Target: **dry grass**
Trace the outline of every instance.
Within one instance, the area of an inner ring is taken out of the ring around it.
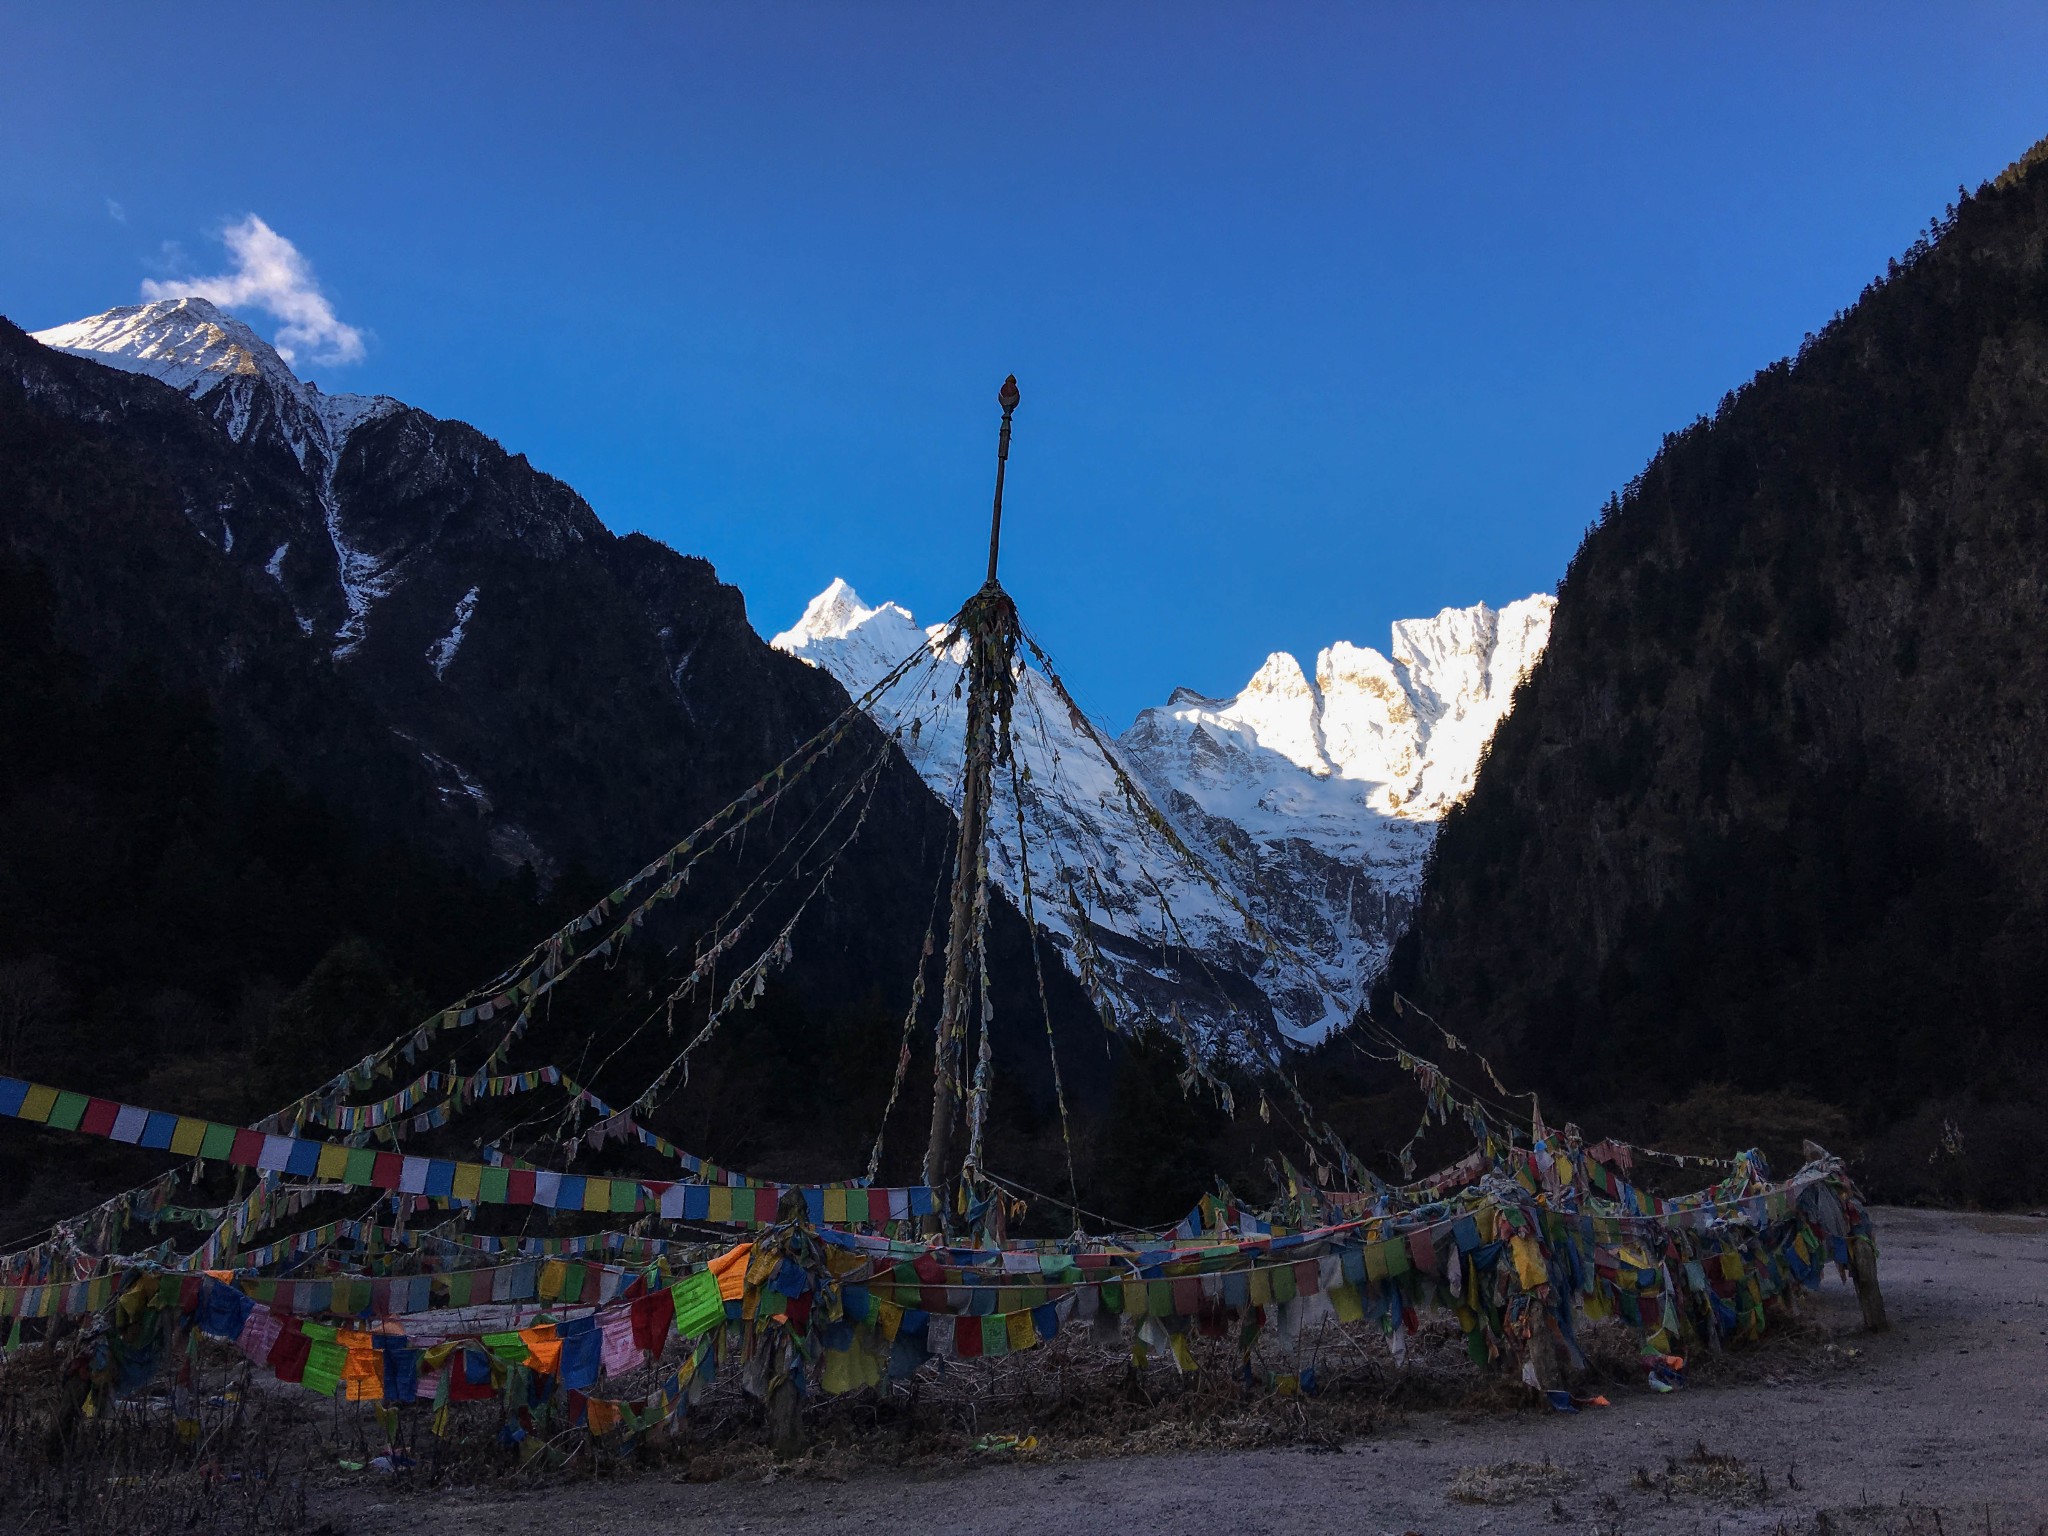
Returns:
[[[1577,1475],[1547,1460],[1541,1462],[1512,1461],[1461,1468],[1445,1496],[1453,1502],[1474,1505],[1499,1506],[1512,1504],[1531,1497],[1553,1496],[1572,1488],[1579,1480]]]
[[[232,1536],[319,1535],[306,1521],[307,1447],[287,1416],[245,1419],[239,1395],[193,1397],[175,1414],[168,1397],[144,1397],[98,1419],[82,1415],[71,1380],[36,1353],[10,1361],[0,1377],[0,1531],[202,1530]]]
[[[1677,1497],[1701,1498],[1725,1502],[1761,1502],[1769,1496],[1769,1482],[1761,1471],[1751,1471],[1737,1456],[1710,1451],[1703,1442],[1683,1458],[1668,1458],[1664,1470],[1653,1472],[1639,1467],[1631,1476],[1631,1486],[1639,1491],[1662,1494],[1668,1501]]]

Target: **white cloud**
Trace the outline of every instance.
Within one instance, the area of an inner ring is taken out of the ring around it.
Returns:
[[[307,348],[314,363],[333,365],[360,361],[366,352],[362,331],[339,320],[329,300],[320,290],[310,264],[294,244],[253,214],[223,230],[223,237],[235,270],[218,276],[144,280],[141,291],[147,300],[195,296],[232,308],[256,308],[283,322],[273,340],[283,360],[296,363],[298,349]]]
[[[105,201],[106,211],[111,219],[117,222],[126,224],[127,220],[127,215],[124,207],[120,202],[108,197]]]

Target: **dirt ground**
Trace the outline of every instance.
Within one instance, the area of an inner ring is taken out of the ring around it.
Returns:
[[[1025,1456],[984,1456],[939,1469],[821,1467],[695,1483],[670,1472],[615,1477],[520,1496],[489,1492],[402,1495],[370,1480],[321,1490],[308,1523],[346,1532],[416,1528],[443,1534],[622,1529],[637,1533],[924,1531],[1115,1533],[1174,1531],[1313,1533],[1578,1531],[1608,1533],[2048,1533],[2048,1220],[1885,1209],[1878,1213],[1882,1280],[1893,1329],[1883,1336],[1862,1335],[1853,1292],[1833,1279],[1807,1305],[1807,1318],[1835,1336],[1800,1353],[1767,1350],[1668,1397],[1637,1388],[1609,1392],[1613,1407],[1566,1415],[1532,1411],[1391,1411],[1372,1434],[1332,1449],[1303,1447],[1086,1459],[1066,1455],[1055,1436]]]

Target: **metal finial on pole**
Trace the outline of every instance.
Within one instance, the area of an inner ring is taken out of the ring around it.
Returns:
[[[992,584],[997,580],[997,574],[1005,472],[1012,427],[1012,414],[1022,398],[1013,373],[1007,377],[998,394],[1002,412],[998,449],[998,465],[994,495],[987,581]]]

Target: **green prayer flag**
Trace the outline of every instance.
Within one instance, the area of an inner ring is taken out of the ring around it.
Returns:
[[[1296,1299],[1297,1293],[1296,1279],[1291,1264],[1282,1264],[1273,1267],[1267,1275],[1273,1301],[1283,1303]]]
[[[521,1363],[527,1358],[527,1345],[518,1331],[487,1334],[482,1336],[482,1341],[487,1350],[496,1358],[507,1363]]]
[[[318,1396],[331,1397],[340,1389],[342,1376],[346,1361],[346,1350],[338,1343],[327,1340],[316,1340],[311,1346],[303,1376],[303,1385]]]
[[[674,1304],[676,1332],[685,1337],[695,1337],[711,1331],[725,1323],[725,1312],[717,1278],[707,1269],[687,1276],[671,1287]]]
[[[46,1122],[51,1128],[69,1131],[76,1130],[80,1124],[89,1102],[86,1095],[70,1091],[60,1091],[56,1096]]]

